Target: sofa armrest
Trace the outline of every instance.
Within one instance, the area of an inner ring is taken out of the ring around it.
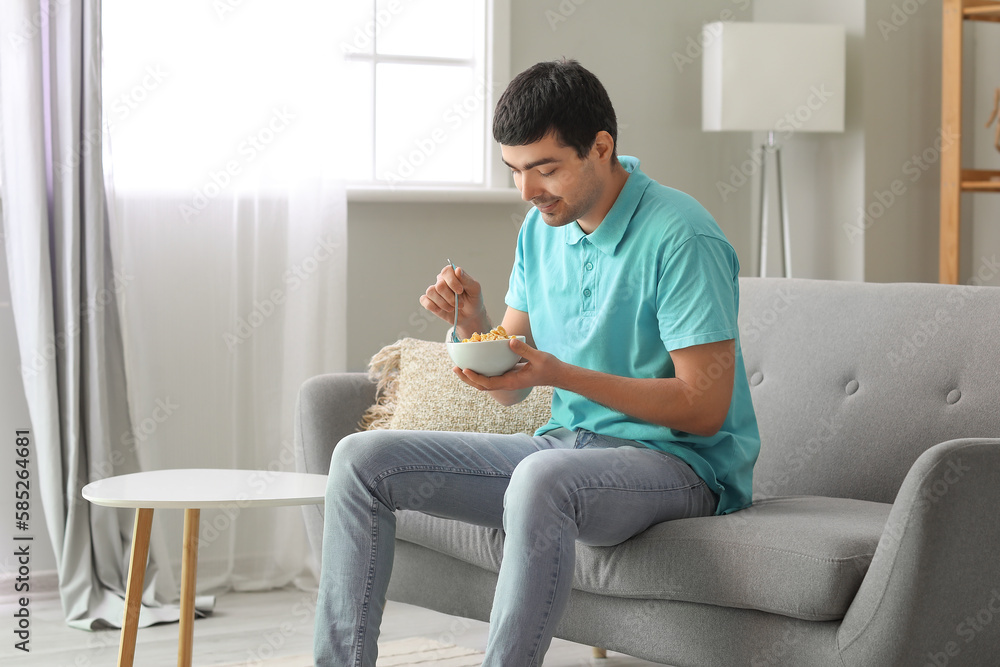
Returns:
[[[363,414],[376,401],[376,386],[364,372],[328,374],[314,377],[305,382],[299,390],[295,411],[294,442],[296,468],[297,472],[327,474],[334,447],[344,437],[358,430]]]
[[[992,664],[1000,650],[1000,522],[996,519],[1000,501],[1000,439],[975,438],[948,441],[930,448],[916,460],[901,486],[868,572],[840,627],[838,642],[846,665],[873,665],[959,664],[964,665]]]
[[[338,442],[344,437],[358,430],[363,412],[376,401],[376,384],[369,380],[367,374],[358,372],[321,375],[306,381],[300,388],[295,406],[294,445],[296,471],[319,474],[328,474],[333,451]],[[307,537],[314,556],[319,560],[322,549],[324,505],[315,505],[306,505],[302,509]]]

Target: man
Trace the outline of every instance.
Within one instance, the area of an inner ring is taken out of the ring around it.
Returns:
[[[551,420],[533,436],[377,431],[349,435],[335,447],[326,502],[322,573],[316,623],[317,666],[374,666],[379,623],[392,562],[395,509],[406,509],[409,498],[421,498],[420,511],[504,530],[504,550],[492,612],[484,666],[505,667],[540,666],[571,591],[576,540],[591,545],[615,545],[664,520],[732,512],[750,505],[753,467],[759,450],[759,438],[738,340],[738,261],[732,248],[706,210],[687,195],[655,183],[640,171],[636,159],[616,156],[616,114],[600,81],[574,61],[540,63],[517,76],[498,102],[492,131],[523,198],[535,205],[521,227],[502,323],[508,333],[526,337],[509,345],[524,361],[506,374],[491,378],[455,368],[460,379],[509,405],[525,398],[534,386],[554,386]],[[419,300],[426,309],[450,323],[458,305],[458,336],[491,330],[480,284],[465,272],[447,265]],[[429,500],[413,492],[431,480],[438,490]]]

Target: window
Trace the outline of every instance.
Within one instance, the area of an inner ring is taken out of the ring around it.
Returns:
[[[353,0],[349,22],[353,27],[342,45],[348,79],[344,96],[349,102],[350,126],[356,130],[344,137],[349,145],[351,184],[362,186],[416,187],[425,186],[485,187],[492,184],[498,154],[493,150],[489,125],[497,94],[493,81],[503,84],[506,76],[506,20],[499,19],[507,10],[507,0]],[[500,62],[505,70],[497,75]]]
[[[343,81],[341,56],[330,42],[331,27],[341,22],[340,3],[327,0],[283,0],[279,2],[246,2],[242,0],[173,0],[168,3],[103,0],[102,13],[104,120],[109,140],[115,188],[120,191],[189,192],[200,202],[224,191],[261,181],[273,182],[273,175],[297,179],[341,167],[344,159],[334,138],[343,128],[336,86],[330,82]]]
[[[176,0],[170,3],[136,3],[129,0],[105,0],[103,12],[105,122],[113,155],[114,181],[119,190],[194,190],[193,198],[208,199],[211,192],[247,182],[265,173],[289,176],[323,172],[342,174],[354,187],[474,190],[509,185],[488,129],[498,89],[507,82],[509,55],[509,0],[287,0],[254,4],[239,0]]]

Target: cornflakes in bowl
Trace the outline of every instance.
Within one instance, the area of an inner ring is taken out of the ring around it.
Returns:
[[[448,352],[455,365],[462,369],[468,369],[485,376],[494,376],[501,375],[511,369],[520,361],[520,357],[510,349],[510,339],[515,338],[525,341],[525,336],[508,335],[502,326],[498,326],[489,332],[483,333],[476,333],[461,342],[450,342],[446,344]]]

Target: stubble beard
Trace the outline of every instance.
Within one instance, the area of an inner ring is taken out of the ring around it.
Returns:
[[[543,206],[554,201],[561,201],[561,207],[557,206],[553,212],[547,213],[539,210],[544,222],[551,227],[560,227],[576,221],[585,216],[599,201],[601,193],[591,168],[588,180],[577,190],[580,196],[576,204],[572,204],[564,198],[556,198],[552,200],[532,201],[536,207]]]

